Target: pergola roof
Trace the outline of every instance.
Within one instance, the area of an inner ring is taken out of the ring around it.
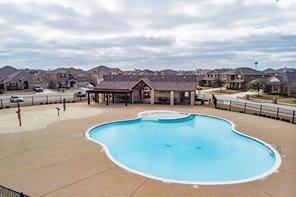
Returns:
[[[133,76],[130,79],[128,75],[124,77],[119,77],[109,78],[110,80],[109,81],[107,77],[106,80],[101,82],[94,90],[99,91],[106,90],[110,91],[113,90],[117,90],[132,91],[133,88],[142,81],[143,82],[149,87],[152,89],[160,91],[194,91],[196,88],[197,83],[195,78],[191,77],[191,76],[187,78],[183,76],[174,77],[170,77],[164,76],[165,77],[157,76],[158,77],[153,76],[152,81],[151,78],[146,76],[142,76],[141,78]],[[119,79],[117,80],[113,79],[115,78]],[[163,79],[163,81],[160,80]],[[171,81],[168,80],[171,79]],[[177,80],[180,79],[180,81]],[[134,79],[139,79],[137,80]]]

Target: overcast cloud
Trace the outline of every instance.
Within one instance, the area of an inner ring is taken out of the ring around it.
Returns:
[[[207,0],[191,1],[129,0],[115,1],[107,0],[103,1],[87,0],[44,0],[40,1],[24,0],[0,0],[0,66],[11,65],[20,68],[44,68],[67,67],[72,66],[87,69],[97,65],[105,65],[127,69],[139,68],[160,69],[166,68],[185,69],[253,66],[254,61],[258,61],[260,69],[271,67],[275,68],[285,66],[296,67],[296,1],[292,0]]]

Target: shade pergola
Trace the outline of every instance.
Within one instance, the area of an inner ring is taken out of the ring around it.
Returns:
[[[125,103],[127,104],[128,102],[131,103],[132,103],[132,91],[127,89],[92,89],[94,90],[89,90],[85,91],[87,92],[88,102],[88,106],[90,103],[90,95],[91,93],[95,94],[95,98],[97,99],[97,95],[101,93],[102,94],[107,94],[107,98],[106,105],[109,105],[109,95],[111,94],[113,96],[117,94],[124,94],[126,95],[126,99]],[[128,97],[129,94],[129,99],[127,99]]]

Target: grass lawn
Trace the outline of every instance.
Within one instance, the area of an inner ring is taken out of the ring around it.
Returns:
[[[257,95],[258,94],[254,95],[250,95],[250,98],[260,99],[267,100],[271,100],[272,102],[273,98],[277,98],[279,103],[283,103],[294,104],[295,106],[296,102],[296,99],[294,97],[290,97],[275,95],[264,94],[260,94],[259,97]]]
[[[204,86],[198,86],[197,88],[201,90],[213,89],[212,88],[214,87]]]
[[[219,90],[211,91],[218,94],[233,94],[241,92],[240,90],[229,90],[221,89],[223,90]]]

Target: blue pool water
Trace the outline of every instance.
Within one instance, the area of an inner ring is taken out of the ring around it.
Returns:
[[[249,137],[243,136],[235,132],[232,128],[232,124],[225,120],[209,116],[199,115],[193,115],[185,116],[182,114],[180,119],[170,113],[166,115],[165,113],[159,114],[155,113],[155,119],[150,115],[142,115],[142,117],[132,120],[115,122],[106,124],[92,128],[89,132],[89,137],[105,147],[108,155],[112,160],[122,167],[129,170],[142,175],[161,180],[165,180],[172,182],[199,184],[206,183],[210,184],[212,183],[221,184],[225,183],[244,182],[249,179],[261,178],[260,176],[269,174],[277,168],[280,162],[279,154],[274,150],[272,150],[263,143]]]

